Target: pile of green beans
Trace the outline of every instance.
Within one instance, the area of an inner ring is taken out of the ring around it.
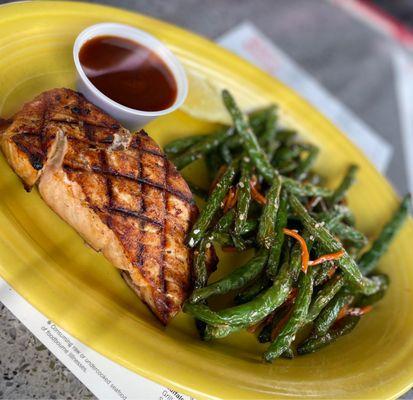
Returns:
[[[233,120],[233,126],[223,126],[209,135],[192,136],[172,141],[164,150],[180,170],[196,160],[204,160],[210,176],[209,187],[203,188],[188,182],[194,194],[206,202],[187,239],[187,243],[194,251],[193,279],[194,289],[182,310],[196,318],[202,340],[219,339],[245,329],[256,334],[260,343],[271,343],[263,355],[263,361],[271,362],[280,357],[288,358],[313,352],[333,342],[354,329],[364,313],[370,310],[372,305],[383,298],[389,285],[389,277],[376,271],[380,259],[409,215],[410,195],[405,196],[398,208],[374,241],[369,244],[366,236],[356,228],[354,216],[346,205],[346,194],[356,178],[358,167],[351,164],[335,190],[317,185],[325,180],[312,169],[319,152],[318,147],[313,144],[299,142],[295,131],[280,125],[276,107],[272,106],[258,110],[248,115],[243,114],[229,92],[224,90],[222,94],[224,104]],[[240,253],[252,249],[255,254],[240,267],[234,268],[227,276],[209,283],[208,252],[212,246]],[[232,296],[234,305],[223,309],[212,309],[208,303],[211,298],[223,295]],[[310,264],[307,270],[303,266],[303,247],[292,234],[293,230],[305,241],[310,261],[327,256],[334,258]]]

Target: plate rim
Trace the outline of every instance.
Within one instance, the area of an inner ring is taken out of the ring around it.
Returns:
[[[97,13],[100,9],[109,9],[122,12],[151,22],[155,22],[161,28],[169,30],[173,33],[183,34],[203,46],[211,47],[211,53],[217,52],[222,54],[232,62],[236,64],[239,69],[243,70],[250,76],[258,76],[260,81],[272,83],[276,83],[296,103],[303,109],[309,110],[315,118],[321,120],[321,123],[330,125],[330,129],[334,130],[336,134],[341,136],[341,140],[346,142],[352,152],[357,154],[357,157],[363,159],[363,168],[369,167],[370,173],[374,173],[395,203],[397,197],[392,186],[376,169],[373,165],[355,145],[330,121],[317,109],[293,90],[289,88],[278,80],[226,50],[220,47],[212,41],[192,32],[161,20],[139,13],[115,7],[97,4],[93,4],[80,2],[78,3],[66,1],[19,1],[17,2],[2,4],[2,8],[9,8],[23,6],[27,4],[31,6],[35,4],[48,3],[52,3],[55,5],[68,7],[73,6],[77,6],[96,9]],[[166,377],[158,378],[160,377],[153,378],[153,372],[145,374],[139,371],[139,374],[145,376],[162,384],[173,387],[179,391],[194,395],[199,398],[207,396],[209,398],[214,397],[210,394],[206,393],[200,393],[194,389],[187,387],[183,389],[177,382],[171,382]],[[413,382],[413,377],[410,377],[409,384],[402,388],[399,387],[397,393],[393,390],[387,395],[393,399],[408,390]],[[413,221],[410,216],[408,224],[413,230]],[[114,359],[106,354],[102,354],[110,359]],[[15,286],[9,282],[8,282],[13,288]],[[93,348],[93,345],[87,344]]]

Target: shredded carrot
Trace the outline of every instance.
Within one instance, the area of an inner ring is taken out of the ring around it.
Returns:
[[[326,254],[316,259],[308,262],[308,265],[311,266],[317,265],[325,262],[328,261],[336,260],[340,258],[344,255],[344,250],[340,250],[340,251],[334,253]]]
[[[223,205],[223,212],[225,213],[234,207],[237,201],[237,196],[238,190],[233,185],[228,192],[224,200]]]
[[[216,176],[211,184],[210,188],[209,189],[209,194],[211,194],[215,188],[217,184],[221,178],[222,176],[225,172],[227,168],[227,166],[226,165],[222,165],[219,169]]]
[[[309,254],[308,250],[307,245],[303,237],[299,235],[296,231],[285,228],[284,227],[283,231],[285,234],[294,238],[298,241],[301,247],[301,260],[302,270],[305,274],[306,273],[308,268],[309,262]]]
[[[222,251],[232,253],[238,252],[237,251],[236,247],[232,246],[222,246]]]
[[[308,266],[314,266],[322,263],[328,261],[336,260],[340,258],[344,255],[344,250],[341,250],[335,253],[326,254],[312,261],[309,260],[309,254],[306,242],[305,242],[304,238],[295,231],[285,228],[283,230],[285,234],[295,238],[300,244],[301,248],[302,271],[305,273],[307,272]]]
[[[256,186],[257,186],[257,182],[254,176],[250,181],[251,193],[251,197],[258,203],[262,205],[265,205],[267,200],[266,199],[258,190]]]
[[[251,181],[253,185],[253,187],[254,185],[259,192],[261,188],[261,186],[259,182],[258,183],[257,177],[258,176],[254,175],[251,177]]]
[[[343,318],[348,315],[349,307],[348,305],[344,305],[339,312],[337,316],[336,321],[337,321]]]

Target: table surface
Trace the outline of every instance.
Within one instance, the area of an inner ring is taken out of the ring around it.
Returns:
[[[394,147],[394,154],[386,174],[400,193],[407,192],[407,186],[394,82],[392,61],[389,55],[393,44],[379,35],[369,27],[328,2],[317,0],[262,0],[258,1],[238,0],[168,0],[104,0],[99,2],[133,10],[179,25],[213,39],[247,19],[253,23],[317,80]],[[15,399],[27,398],[74,399],[94,397],[4,306],[0,306],[0,398]],[[413,399],[413,390],[402,397]]]

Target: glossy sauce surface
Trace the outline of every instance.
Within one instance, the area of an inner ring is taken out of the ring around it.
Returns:
[[[159,56],[148,48],[132,40],[114,36],[100,36],[87,41],[81,48],[79,54],[79,60],[86,75],[96,88],[108,97],[117,102],[130,108],[143,111],[158,111],[166,109],[174,103],[177,93],[177,87],[175,79],[169,68]]]

